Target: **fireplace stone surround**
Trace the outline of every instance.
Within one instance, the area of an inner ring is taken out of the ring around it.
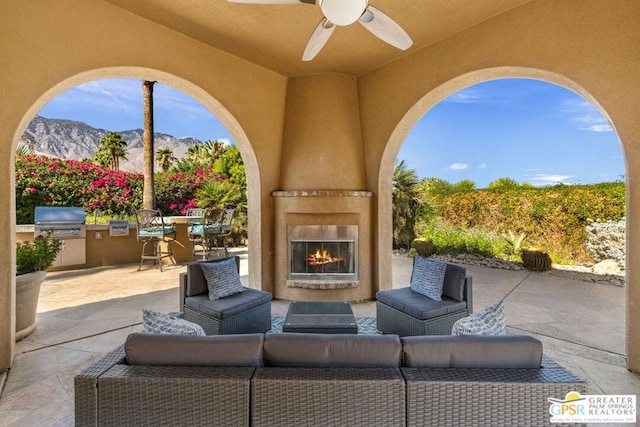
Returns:
[[[372,283],[373,248],[372,229],[373,193],[366,191],[340,190],[317,190],[275,191],[271,193],[274,203],[274,248],[273,253],[275,270],[273,298],[292,301],[348,301],[353,302],[371,300],[375,297],[376,290]],[[330,275],[323,277],[315,276],[311,278],[290,277],[290,248],[289,233],[291,228],[299,225],[328,226],[353,226],[348,228],[357,230],[356,236],[357,258],[355,262],[356,270],[352,276],[343,278]]]

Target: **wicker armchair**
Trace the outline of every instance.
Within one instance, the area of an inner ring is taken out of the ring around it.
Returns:
[[[447,263],[444,281],[442,301],[435,301],[419,293],[412,291],[410,287],[381,291],[376,294],[377,329],[384,333],[403,336],[422,335],[450,335],[454,322],[472,313],[472,277],[466,274],[466,269],[457,265]]]
[[[231,295],[214,301],[210,301],[207,283],[200,266],[203,263],[214,263],[222,260],[212,260],[191,263],[187,267],[187,272],[180,275],[180,311],[184,312],[184,318],[201,326],[207,335],[262,333],[271,329],[271,303],[272,295],[268,292],[250,288],[245,288],[244,292]],[[235,256],[236,264],[239,270],[239,257]]]

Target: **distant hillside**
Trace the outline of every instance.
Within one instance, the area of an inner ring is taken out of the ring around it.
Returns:
[[[93,157],[100,144],[100,140],[109,130],[94,128],[82,122],[60,119],[52,119],[36,116],[30,123],[23,135],[33,146],[35,151],[44,155],[65,159],[80,160]],[[127,160],[121,160],[120,168],[126,171],[143,172],[143,129],[137,129],[133,130],[117,131],[127,143]],[[154,133],[155,150],[167,147],[171,149],[176,158],[182,158],[189,147],[202,142],[194,138],[177,138],[168,134]]]

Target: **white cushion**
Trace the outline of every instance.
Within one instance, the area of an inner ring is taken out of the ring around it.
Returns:
[[[452,331],[452,335],[508,335],[506,324],[503,301],[500,302],[481,311],[458,320],[453,326]]]
[[[227,296],[242,292],[244,292],[244,288],[240,280],[237,268],[236,260],[232,257],[218,262],[208,263],[199,263],[206,281],[209,292],[209,300],[214,301]]]
[[[443,262],[428,260],[416,255],[414,258],[413,272],[412,273],[410,287],[412,291],[416,292],[436,301],[442,301],[442,297],[445,274],[447,265]]]
[[[205,336],[206,334],[202,327],[199,325],[188,321],[179,317],[180,313],[170,313],[166,314],[154,311],[143,309],[143,323],[145,332],[153,334],[169,334],[192,335],[196,335]]]

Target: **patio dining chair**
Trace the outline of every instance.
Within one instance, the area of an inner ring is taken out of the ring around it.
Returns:
[[[141,262],[137,270],[139,271],[145,260],[154,260],[154,265],[158,264],[160,270],[162,273],[162,258],[169,258],[175,266],[176,262],[173,254],[171,244],[176,238],[176,230],[175,225],[165,224],[163,216],[159,210],[144,209],[136,210],[137,234],[137,240],[143,243],[141,259]],[[166,244],[166,251],[162,251],[162,243]]]
[[[207,260],[216,248],[215,241],[216,237],[222,233],[222,223],[224,212],[222,209],[200,208],[192,208],[187,211],[187,216],[190,218],[187,229],[188,238],[193,244],[193,258],[202,257],[202,260]]]

